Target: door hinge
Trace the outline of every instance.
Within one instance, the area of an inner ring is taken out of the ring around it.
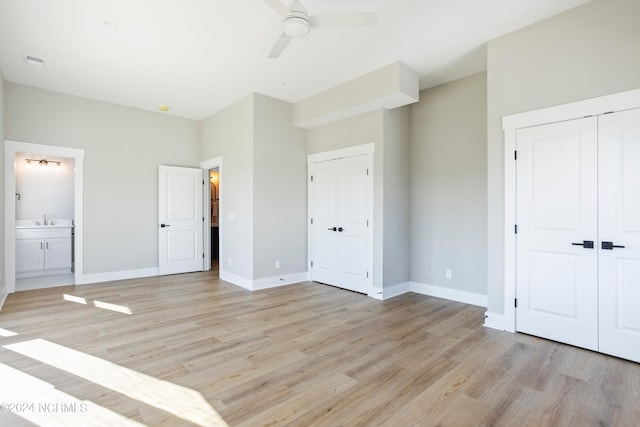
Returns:
[[[366,278],[369,278],[369,273],[367,270],[366,274]]]
[[[311,267],[315,266],[314,265],[313,261],[311,261],[310,264]]]
[[[517,298],[515,298],[514,301],[514,306],[516,309],[518,305],[517,302]]]
[[[514,160],[517,160],[517,151],[518,150],[514,151]]]
[[[369,227],[369,220],[366,220],[366,226]]]
[[[518,230],[518,227],[516,223],[514,226],[514,234],[517,234]]]
[[[313,225],[314,223],[314,221],[312,217],[310,220],[310,224]]]
[[[205,218],[203,216],[202,219],[203,223],[205,220]]]
[[[310,177],[310,181],[313,182],[314,180],[314,178],[312,174]]]
[[[205,258],[205,254],[203,252],[202,256],[203,260]]]

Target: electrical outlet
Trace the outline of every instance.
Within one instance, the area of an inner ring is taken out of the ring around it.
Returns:
[[[275,262],[275,269],[280,269],[280,262],[281,261],[277,260]]]
[[[446,274],[446,279],[452,279],[452,270],[450,269],[446,269],[445,276]]]

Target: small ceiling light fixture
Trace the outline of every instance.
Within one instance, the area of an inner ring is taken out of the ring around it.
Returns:
[[[32,164],[32,162],[36,162],[40,165],[43,166],[47,166],[50,164],[54,164],[59,167],[61,166],[61,161],[54,161],[43,159],[26,159],[27,166]]]
[[[24,54],[23,58],[26,63],[31,65],[43,67],[45,64],[45,60],[42,58],[38,57],[34,55]]]
[[[169,111],[169,106],[165,105],[161,105],[158,107],[160,111],[167,112]]]

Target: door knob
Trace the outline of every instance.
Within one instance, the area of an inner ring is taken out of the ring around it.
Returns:
[[[601,244],[601,248],[604,250],[613,250],[613,248],[625,248],[625,246],[623,245],[614,245],[613,242],[607,241],[602,241]]]
[[[584,246],[582,247],[587,248],[591,249],[594,248],[594,242],[589,240],[583,240],[583,242],[581,243],[572,243],[572,245],[579,246]]]
[[[161,229],[162,228],[169,227],[171,226],[168,224],[160,224]]]
[[[337,227],[329,227],[328,230],[331,231],[335,231],[333,232],[337,231]]]
[[[345,230],[341,227],[339,227],[338,230],[338,232],[341,232]]]

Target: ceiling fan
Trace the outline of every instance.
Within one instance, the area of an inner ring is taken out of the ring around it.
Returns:
[[[295,38],[305,37],[313,27],[345,27],[374,25],[377,20],[377,14],[368,12],[358,12],[326,14],[310,16],[308,15],[305,7],[301,4],[299,0],[294,0],[292,4],[288,7],[279,0],[262,0],[283,18],[282,24],[283,32],[269,53],[268,58],[278,58],[294,37]]]

